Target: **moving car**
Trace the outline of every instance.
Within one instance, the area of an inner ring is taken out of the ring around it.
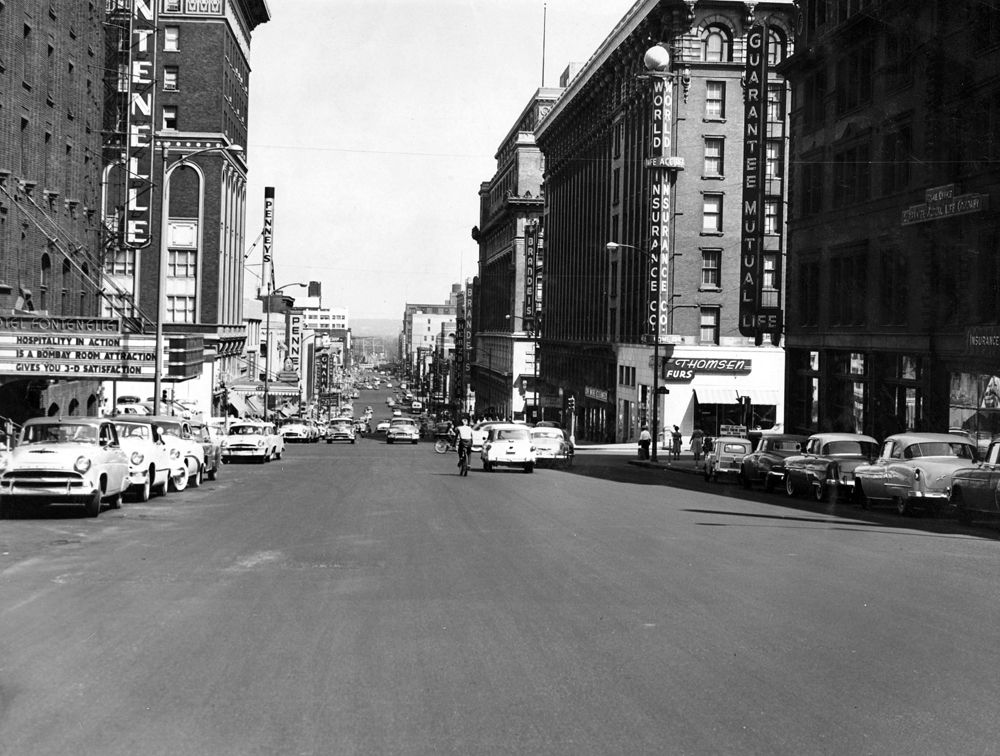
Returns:
[[[235,458],[249,459],[264,463],[281,458],[284,451],[284,439],[277,431],[273,423],[269,421],[244,420],[230,423],[228,434],[222,444],[222,459],[227,462]]]
[[[981,464],[961,467],[952,473],[952,483],[949,498],[949,502],[960,522],[968,524],[975,519],[987,519],[992,520],[1000,518],[1000,441],[994,441],[987,448],[984,460]]]
[[[714,441],[712,450],[705,455],[703,471],[705,481],[711,481],[718,480],[719,475],[740,476],[743,458],[752,451],[752,443],[749,438],[738,436],[718,436]]]
[[[807,440],[807,436],[787,434],[763,433],[760,437],[755,449],[743,458],[739,476],[741,484],[748,489],[755,484],[762,484],[765,491],[770,491],[776,486],[780,486],[784,479],[784,462],[787,457],[800,454]]]
[[[284,424],[281,428],[281,435],[286,443],[304,443],[313,441],[315,435],[312,429],[306,421],[296,420]]]
[[[877,455],[878,443],[873,437],[861,434],[832,432],[812,434],[807,440],[802,454],[785,458],[785,490],[789,497],[811,489],[816,501],[824,501],[830,493],[844,495],[848,498],[853,497],[854,481],[854,470],[860,465],[871,463]]]
[[[378,434],[387,433],[389,429],[391,422],[388,418],[378,422],[374,431]]]
[[[871,463],[857,466],[854,471],[854,501],[866,509],[872,501],[888,501],[893,503],[899,514],[904,515],[917,508],[935,514],[947,504],[952,484],[952,473],[975,463],[977,456],[974,442],[958,435],[941,433],[902,433],[885,438],[877,459]]]
[[[408,441],[414,444],[418,443],[420,436],[419,424],[413,418],[395,417],[391,421],[386,436],[387,443],[391,444],[397,441]]]
[[[159,427],[148,423],[135,422],[129,419],[119,416],[114,421],[120,445],[129,457],[129,491],[135,493],[139,501],[144,502],[149,500],[154,490],[165,496],[172,480],[178,477],[186,480],[187,472],[178,448],[168,447],[161,435]]]
[[[348,441],[354,445],[356,438],[356,433],[354,421],[350,418],[332,420],[327,430],[326,441],[329,445],[335,441]]]
[[[480,454],[484,470],[491,473],[496,466],[507,466],[520,467],[527,473],[533,472],[537,460],[535,447],[531,439],[530,429],[523,425],[494,423],[489,429]]]
[[[472,426],[472,438],[471,451],[476,452],[481,451],[488,435],[489,430],[493,425],[497,424],[496,421],[480,421]]]
[[[549,427],[535,427],[530,429],[531,442],[535,446],[536,464],[540,466],[544,464],[556,464],[571,465],[574,455],[574,448],[565,432],[559,428]]]
[[[88,515],[97,517],[105,500],[114,508],[120,507],[124,493],[130,485],[128,456],[121,446],[115,426],[108,418],[66,417],[33,418],[26,421],[22,429],[18,444],[7,456],[0,459],[0,515],[7,517],[13,504],[20,502],[43,504],[79,504],[84,506]]]

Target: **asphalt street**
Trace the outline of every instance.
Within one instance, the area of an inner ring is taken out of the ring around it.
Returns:
[[[839,509],[716,484],[682,472],[636,468],[611,450],[583,450],[571,470],[502,471],[458,477],[455,454],[435,455],[430,443],[391,446],[370,437],[351,444],[292,445],[279,463],[226,465],[216,482],[89,519],[65,510],[0,522],[0,754],[923,754],[995,752],[1000,728],[996,715],[1000,681],[995,655],[1000,633],[997,531]]]

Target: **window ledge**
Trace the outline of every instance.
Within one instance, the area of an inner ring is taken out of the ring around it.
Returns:
[[[704,231],[704,230],[700,232],[700,236],[705,237],[721,237],[725,235],[725,232],[721,231]]]
[[[724,181],[727,176],[720,174],[713,174],[709,175],[701,175],[702,180],[707,181]]]

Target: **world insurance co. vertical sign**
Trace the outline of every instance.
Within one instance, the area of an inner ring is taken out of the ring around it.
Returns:
[[[159,0],[132,0],[130,24],[130,56],[129,60],[126,158],[127,172],[127,193],[125,213],[125,245],[132,248],[144,248],[151,243],[152,211],[152,194],[155,146],[154,138],[157,31],[157,13],[155,5]]]
[[[760,337],[763,333],[780,331],[780,310],[776,313],[762,311],[763,239],[765,193],[765,154],[767,133],[766,102],[768,70],[767,49],[767,25],[753,25],[747,33],[746,65],[744,75],[744,95],[745,99],[743,153],[743,184],[741,218],[741,240],[739,302],[739,330],[742,335]]]

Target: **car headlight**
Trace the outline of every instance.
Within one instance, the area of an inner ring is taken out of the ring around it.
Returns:
[[[79,456],[74,463],[74,470],[82,474],[87,472],[91,466],[91,460],[85,456]]]
[[[143,463],[144,457],[142,453],[138,451],[136,451],[131,454],[130,459],[131,464],[137,466],[141,465]]]
[[[174,460],[179,460],[181,455],[179,449],[175,448],[171,448],[169,452],[170,458]]]
[[[256,443],[257,448],[262,448],[264,445],[264,440],[262,439],[258,439]]]
[[[223,439],[220,444],[221,448],[227,448],[229,444],[229,443],[227,439]]]

